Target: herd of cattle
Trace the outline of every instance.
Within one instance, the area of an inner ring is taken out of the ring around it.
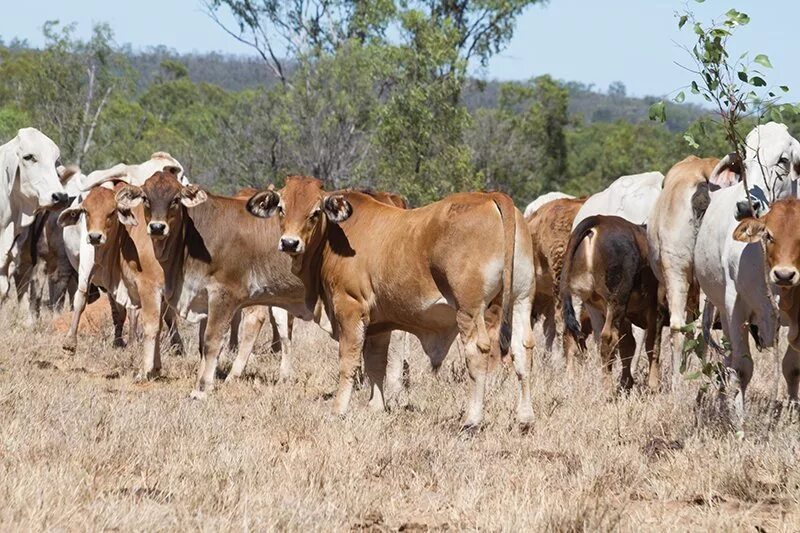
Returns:
[[[288,176],[282,189],[244,190],[231,197],[213,194],[189,182],[179,161],[160,151],[140,165],[121,164],[85,175],[78,168],[61,166],[58,147],[40,131],[28,127],[0,149],[0,300],[6,300],[13,280],[19,296],[30,294],[31,316],[37,317],[43,288],[35,272],[46,271],[51,303],[72,302],[73,318],[63,349],[75,352],[80,318],[88,302],[106,293],[112,309],[115,345],[123,345],[126,318],[130,325],[129,341],[141,329],[143,355],[137,379],[151,379],[161,372],[162,324],[173,349],[183,350],[176,317],[199,324],[201,358],[193,398],[204,398],[212,389],[226,332],[239,349],[227,380],[240,376],[263,324],[269,319],[281,346],[280,378],[291,376],[290,328],[292,317],[316,322],[339,343],[339,381],[333,409],[346,413],[361,360],[371,388],[370,407],[381,411],[402,386],[403,352],[389,349],[392,330],[402,330],[417,336],[434,369],[439,367],[457,336],[461,339],[472,384],[463,425],[472,427],[482,421],[487,377],[495,361],[509,353],[518,379],[517,418],[523,426],[534,420],[529,381],[533,343],[532,325],[542,318],[547,353],[560,337],[568,368],[586,347],[586,335],[594,335],[607,377],[617,353],[621,361],[620,389],[630,389],[635,384],[631,368],[638,337],[649,360],[648,386],[656,391],[661,385],[661,329],[669,321],[672,360],[665,381],[675,383],[686,323],[697,319],[703,301],[703,332],[714,347],[711,331],[718,323],[731,345],[725,360],[741,405],[753,371],[749,337],[760,347],[773,347],[781,324],[789,328],[783,371],[790,399],[796,400],[800,378],[800,207],[796,182],[800,176],[800,145],[782,124],[770,123],[756,127],[747,137],[744,160],[732,153],[721,160],[687,157],[665,175],[655,172],[618,178],[607,189],[584,199],[551,192],[533,201],[522,214],[506,194],[495,192],[461,192],[413,210],[397,194],[369,191],[325,191],[322,182],[311,177]]]

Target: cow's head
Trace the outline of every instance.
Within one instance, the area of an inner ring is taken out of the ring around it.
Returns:
[[[256,217],[267,218],[277,214],[280,218],[280,223],[282,234],[278,244],[279,250],[294,256],[298,256],[309,250],[316,248],[325,232],[328,222],[338,224],[348,219],[352,213],[352,206],[342,194],[329,194],[324,191],[320,180],[308,177],[292,176],[287,179],[283,189],[276,191],[271,188],[257,193],[251,197],[247,204],[247,210]]]
[[[182,226],[184,214],[183,207],[194,207],[206,201],[207,193],[196,185],[183,185],[179,182],[177,173],[171,166],[164,171],[157,171],[140,187],[133,185],[128,185],[122,188],[116,195],[117,206],[121,210],[129,211],[139,204],[143,204],[147,233],[156,240],[166,238],[174,230]]]
[[[750,201],[742,200],[736,205],[736,218],[741,219],[750,216],[761,216],[766,213],[772,203],[797,192],[797,181],[800,176],[800,143],[790,135],[786,126],[778,123],[771,122],[756,127],[747,136],[745,142],[745,158],[743,165],[750,194]]]
[[[106,243],[109,237],[118,226],[120,222],[124,224],[135,224],[135,219],[130,211],[124,211],[117,209],[115,194],[125,184],[117,184],[116,188],[101,186],[93,188],[86,196],[80,204],[63,210],[58,218],[58,224],[62,227],[73,225],[79,221],[81,215],[84,215],[87,229],[87,242],[94,246],[100,246]]]
[[[787,198],[774,203],[766,214],[760,218],[749,217],[741,221],[734,231],[733,237],[738,241],[750,243],[763,241],[765,249],[770,282],[780,288],[790,288],[800,285],[800,232],[796,231],[800,223],[800,201],[796,198]]]
[[[2,155],[4,169],[10,188],[22,196],[22,201],[36,208],[56,209],[62,207],[68,203],[68,197],[62,185],[58,172],[60,152],[56,144],[41,132],[33,128],[22,128],[18,133],[16,137],[6,145],[6,150],[11,151]]]

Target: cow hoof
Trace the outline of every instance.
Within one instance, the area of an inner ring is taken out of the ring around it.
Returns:
[[[71,353],[75,353],[77,345],[77,343],[76,339],[66,339],[62,345],[63,350]]]
[[[292,372],[290,371],[288,372],[280,372],[277,381],[279,383],[293,383],[296,381]]]
[[[193,400],[198,400],[202,401],[207,399],[207,393],[204,391],[194,390],[190,393],[189,398]]]
[[[470,437],[475,436],[481,429],[481,424],[463,423],[459,429],[459,434],[464,435]]]
[[[383,402],[384,401],[374,400],[370,400],[368,403],[368,407],[371,411],[376,412],[385,412],[386,408]]]
[[[112,347],[115,348],[121,349],[126,347],[126,342],[122,339],[115,339],[112,343]]]
[[[225,384],[229,384],[234,382],[238,380],[240,378],[240,374],[235,374],[231,371],[226,377],[224,381]]]
[[[520,427],[524,430],[526,430],[533,426],[535,419],[532,410],[528,412],[519,413],[517,417]]]

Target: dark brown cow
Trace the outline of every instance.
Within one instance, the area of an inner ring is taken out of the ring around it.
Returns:
[[[594,332],[599,335],[601,361],[605,370],[610,374],[615,351],[619,351],[622,364],[620,387],[626,390],[632,388],[631,362],[635,354],[636,343],[631,330],[632,323],[646,330],[645,345],[650,361],[649,384],[654,391],[659,387],[660,367],[657,346],[660,336],[660,321],[658,299],[658,283],[649,265],[646,229],[619,217],[598,215],[589,217],[580,223],[570,237],[565,255],[560,288],[564,321],[568,331],[576,340],[583,336],[572,305],[572,296],[578,296],[585,306],[604,316],[603,330]]]
[[[144,227],[135,225],[136,216],[142,217],[141,208],[136,213],[129,209],[117,209],[115,193],[125,187],[125,183],[118,183],[112,188],[105,185],[94,187],[79,205],[64,210],[57,220],[62,227],[77,223],[81,215],[85,216],[88,242],[95,247],[94,266],[90,278],[91,282],[107,291],[117,303],[112,309],[118,312],[128,306],[141,307],[141,320],[143,327],[143,357],[138,379],[148,379],[160,374],[161,362],[159,342],[163,304],[164,273],[154,254],[153,247]],[[64,347],[74,349],[78,325],[86,303],[86,295],[81,291],[76,291],[73,318]],[[163,315],[172,334],[171,343],[178,346],[182,345],[171,314],[167,313]],[[115,326],[124,322],[124,317],[115,317]]]
[[[561,306],[559,296],[559,290],[564,254],[570,237],[573,220],[587,199],[563,198],[550,201],[538,208],[527,221],[528,228],[532,238],[536,279],[536,291],[533,307],[533,320],[544,317],[543,328],[545,336],[545,349],[548,353],[552,351],[557,332],[564,330],[561,320]],[[572,356],[577,349],[571,337],[564,336],[564,355],[569,365],[572,361]]]
[[[304,305],[304,286],[291,271],[291,261],[277,249],[280,233],[278,221],[257,219],[246,212],[246,199],[216,196],[194,185],[182,186],[172,173],[156,172],[142,187],[126,186],[117,193],[117,205],[122,210],[129,210],[141,204],[143,208],[139,219],[152,240],[155,255],[166,275],[165,295],[170,305],[179,315],[186,317],[193,313],[208,317],[201,348],[203,354],[193,398],[203,398],[212,390],[223,337],[237,309],[257,305],[279,306],[299,317],[309,320],[315,317]],[[281,363],[281,377],[288,377],[288,360]]]
[[[529,381],[529,355],[533,342],[530,326],[530,314],[533,279],[530,237],[522,216],[507,196],[500,193],[462,193],[411,211],[380,203],[368,195],[358,192],[326,193],[317,178],[289,177],[283,190],[266,190],[252,197],[247,209],[259,218],[279,215],[281,230],[280,247],[292,260],[292,270],[303,281],[309,310],[322,298],[339,342],[340,372],[334,410],[344,415],[351,397],[355,373],[363,357],[372,388],[370,407],[384,410],[384,384],[391,331],[397,329],[417,335],[434,368],[438,368],[456,336],[461,334],[473,387],[464,425],[473,426],[482,421],[486,378],[493,345],[507,350],[509,341],[500,331],[512,326],[510,346],[519,382],[517,416],[522,425],[532,422]]]

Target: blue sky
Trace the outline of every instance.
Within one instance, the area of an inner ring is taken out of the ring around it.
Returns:
[[[532,7],[519,19],[514,39],[505,51],[492,59],[488,67],[479,74],[490,79],[526,79],[546,72],[559,79],[592,83],[603,90],[615,79],[624,82],[632,95],[662,95],[678,89],[689,81],[688,74],[673,63],[685,60],[685,53],[675,44],[691,42],[691,32],[677,30],[673,13],[687,5],[683,0],[551,0],[548,5]],[[0,0],[4,7],[0,35],[5,40],[15,37],[25,38],[35,45],[41,44],[41,26],[47,18],[78,23],[81,36],[87,34],[93,22],[109,22],[114,29],[117,43],[129,43],[135,48],[162,44],[180,51],[218,51],[237,54],[251,54],[250,50],[224,33],[203,12],[200,0],[38,0],[16,1]],[[702,20],[713,18],[733,7],[749,14],[753,21],[736,35],[735,50],[768,54],[774,67],[768,79],[769,83],[789,85],[792,89],[788,97],[793,100],[800,99],[800,70],[794,54],[798,48],[797,22],[800,18],[800,0],[729,1],[708,0],[701,5],[690,0],[688,4]]]

